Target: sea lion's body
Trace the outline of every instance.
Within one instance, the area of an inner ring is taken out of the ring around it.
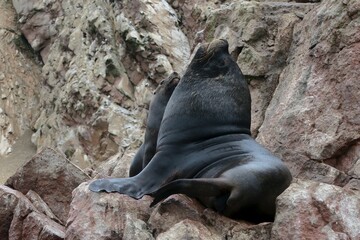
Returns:
[[[275,203],[276,197],[288,187],[291,180],[291,176],[287,169],[280,160],[252,139],[249,135],[243,134],[233,135],[234,139],[229,138],[223,144],[217,144],[201,153],[202,155],[216,152],[221,152],[221,154],[215,154],[220,158],[204,168],[195,175],[188,179],[179,179],[171,182],[162,187],[153,194],[154,200],[151,206],[156,204],[163,199],[173,194],[180,193],[196,198],[206,206],[215,210],[229,217],[246,219],[253,222],[272,221],[275,214]],[[225,140],[220,137],[216,140]]]
[[[247,208],[256,210],[261,215],[273,214],[276,196],[282,192],[289,184],[291,180],[290,172],[281,160],[277,158],[254,141],[250,136],[250,111],[251,101],[248,86],[239,68],[228,52],[228,43],[224,40],[216,40],[200,47],[172,95],[166,107],[160,128],[157,143],[156,153],[148,165],[137,175],[131,178],[115,179],[102,179],[92,182],[89,188],[94,191],[120,192],[135,198],[140,198],[144,195],[154,193],[156,202],[173,193],[184,193],[197,198],[206,205],[230,217],[238,217]],[[186,186],[186,181],[194,183],[194,187]],[[271,207],[264,212],[263,208]]]
[[[154,92],[154,95],[150,103],[146,126],[145,134],[143,143],[138,150],[134,157],[129,170],[129,176],[131,177],[136,175],[142,171],[150,161],[156,152],[156,147],[159,129],[164,113],[167,104],[172,94],[180,79],[178,73],[173,72],[168,78],[160,82],[160,83]]]

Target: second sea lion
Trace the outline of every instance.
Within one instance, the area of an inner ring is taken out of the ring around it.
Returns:
[[[158,86],[154,92],[154,95],[150,103],[146,126],[145,135],[143,144],[139,148],[135,156],[134,157],[129,170],[129,176],[131,177],[136,175],[142,171],[150,161],[155,154],[158,135],[159,130],[160,126],[166,106],[175,88],[179,82],[180,78],[179,74],[177,72],[173,72],[168,78],[161,81]]]

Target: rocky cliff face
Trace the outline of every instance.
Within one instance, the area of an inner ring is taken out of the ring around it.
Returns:
[[[315,236],[320,239],[356,239],[360,237],[360,179],[360,82],[360,4],[357,0],[299,1],[224,1],[156,0],[114,1],[86,0],[74,2],[67,0],[37,1],[12,0],[0,3],[0,63],[0,155],[4,156],[15,151],[15,143],[32,130],[32,141],[39,153],[5,183],[12,188],[1,187],[0,207],[7,210],[1,217],[0,235],[18,239],[35,239],[28,236],[36,236],[40,239],[89,239],[96,233],[99,239],[153,239],[297,239]],[[73,189],[91,178],[73,164],[93,175],[126,177],[131,159],[142,142],[147,109],[154,87],[172,71],[183,72],[197,43],[223,37],[229,41],[230,49],[248,80],[252,96],[252,134],[261,143],[285,161],[297,179],[279,198],[275,222],[257,225],[226,219],[183,196],[173,196],[154,209],[148,209],[149,198],[137,201],[115,194],[91,194],[83,183],[70,195]],[[69,183],[58,191],[56,185],[65,182]],[[28,234],[28,229],[35,229],[34,235]],[[53,165],[55,170],[44,170]],[[64,199],[57,198],[59,193]]]

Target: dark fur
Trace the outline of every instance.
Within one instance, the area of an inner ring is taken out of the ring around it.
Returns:
[[[148,116],[147,119],[146,129],[143,143],[135,155],[131,164],[129,171],[129,176],[131,177],[136,175],[142,171],[147,165],[155,154],[158,135],[159,130],[166,106],[175,88],[179,82],[180,78],[177,72],[173,72],[168,78],[160,82],[160,83],[154,92],[154,95],[150,103]]]
[[[160,128],[157,143],[156,153],[148,165],[137,175],[130,178],[102,179],[92,182],[89,187],[92,191],[120,192],[137,199],[144,195],[153,193],[155,199],[153,204],[174,193],[183,193],[199,199],[203,204],[216,210],[230,217],[242,217],[253,216],[253,221],[273,219],[275,208],[275,199],[290,184],[291,174],[283,162],[254,141],[250,135],[250,111],[251,101],[248,86],[239,68],[228,52],[228,43],[224,40],[216,40],[200,47],[172,95],[166,107]]]

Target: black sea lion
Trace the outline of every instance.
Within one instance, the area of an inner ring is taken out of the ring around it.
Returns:
[[[288,186],[291,180],[291,174],[282,161],[274,156],[259,145],[250,137],[250,109],[251,101],[248,86],[239,68],[228,52],[228,43],[224,40],[215,40],[209,44],[202,45],[198,50],[167,104],[159,132],[156,153],[148,165],[137,175],[131,178],[101,179],[93,181],[89,186],[90,190],[123,193],[137,199],[146,194],[155,193],[156,201],[168,195],[179,191],[198,198],[206,205],[212,207],[230,217],[242,217],[237,214],[246,213],[246,209],[256,210],[255,214],[265,215],[272,214],[275,205],[274,198]],[[161,189],[162,186],[178,179],[190,179],[195,178],[191,183],[186,180],[180,180]],[[193,184],[193,188],[185,185],[188,183]]]
[[[135,156],[130,167],[129,174],[130,177],[134,176],[141,172],[143,168],[147,165],[155,154],[158,135],[159,130],[160,126],[166,106],[172,94],[180,79],[178,72],[173,72],[168,78],[160,82],[160,83],[154,92],[154,95],[150,103],[146,126],[145,134],[143,143],[140,147]]]

